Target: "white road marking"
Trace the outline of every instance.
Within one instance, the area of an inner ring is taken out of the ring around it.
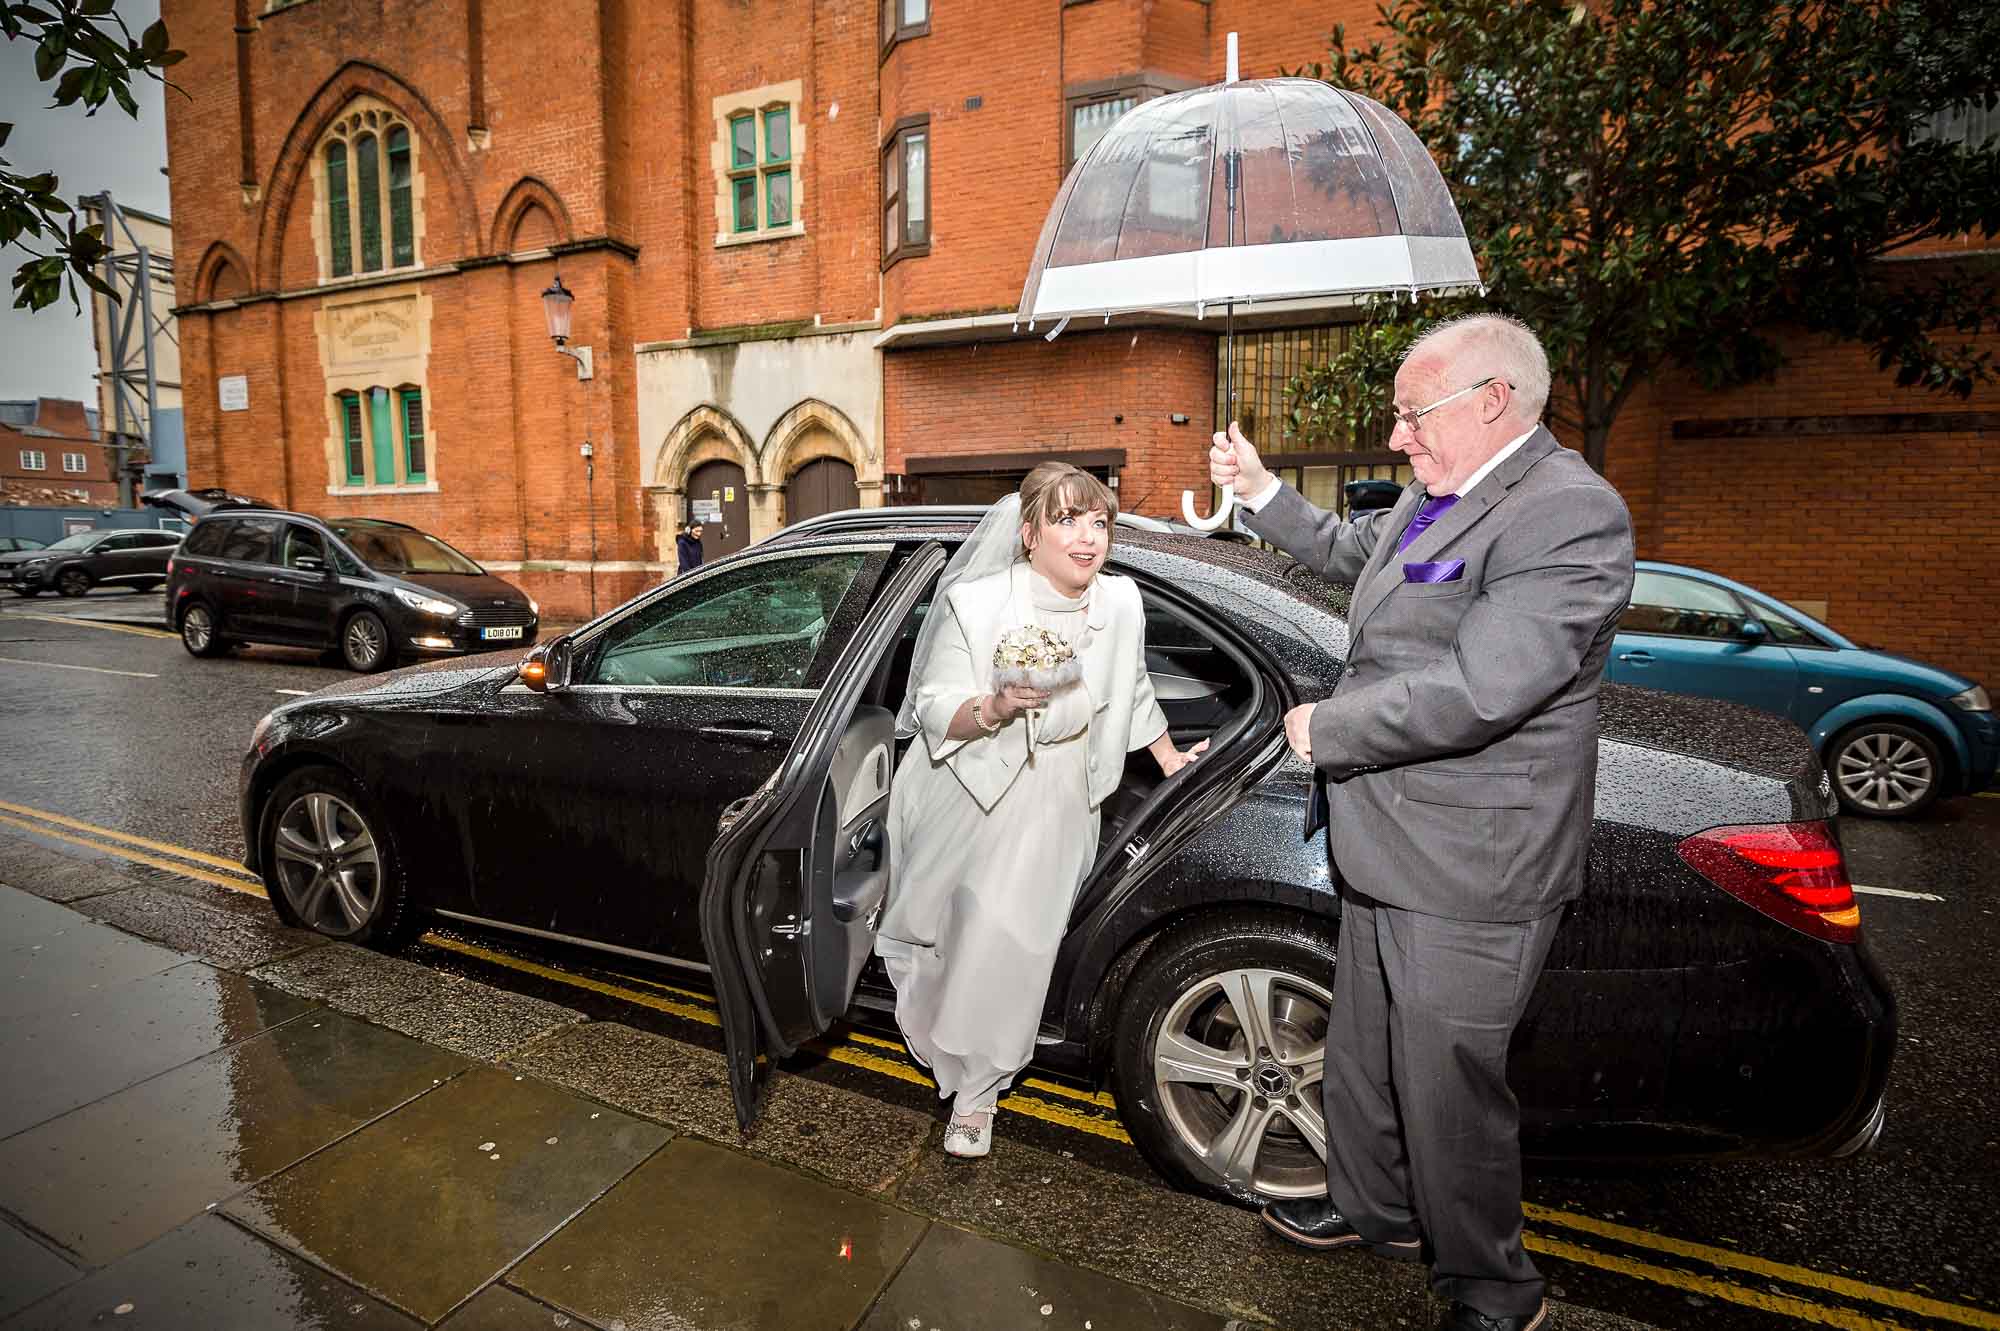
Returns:
[[[82,671],[112,675],[142,678],[158,678],[158,674],[143,672],[136,672],[13,658],[0,657],[0,663],[16,664],[39,667]]]
[[[1852,890],[1858,893],[1906,899],[1936,902],[1942,902],[1946,899],[1938,894],[1881,887],[1852,884]]]
[[[278,694],[292,696],[308,696],[313,692],[309,690],[293,689],[275,689],[274,692]]]

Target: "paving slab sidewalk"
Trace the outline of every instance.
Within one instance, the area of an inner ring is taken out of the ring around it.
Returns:
[[[1418,1270],[1360,1255],[1328,1259],[1271,1241],[1253,1215],[1007,1141],[980,1164],[944,1158],[938,1122],[848,1091],[777,1073],[755,1134],[738,1135],[721,1058],[710,1051],[284,927],[239,903],[218,904],[0,834],[0,1207],[0,1328],[243,1326],[894,1329],[1292,1328],[1296,1331],[1433,1326],[1439,1311]],[[1567,1331],[1635,1329],[1637,1323],[1564,1304],[1549,1325]]]

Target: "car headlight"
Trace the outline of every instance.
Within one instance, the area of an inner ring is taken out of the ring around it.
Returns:
[[[1964,710],[1979,712],[1989,712],[1993,710],[1990,696],[1984,686],[1974,686],[1950,698],[1949,702]]]
[[[529,598],[529,606],[532,615],[539,619],[539,604],[533,597]]]
[[[253,750],[261,748],[262,744],[272,725],[275,712],[267,712],[256,724],[253,730],[251,746]]]
[[[398,587],[393,589],[395,596],[403,603],[413,609],[429,614],[448,617],[457,614],[461,608],[454,603]]]
[[[24,573],[40,571],[49,563],[48,559],[36,559],[23,562],[20,566],[20,571]]]

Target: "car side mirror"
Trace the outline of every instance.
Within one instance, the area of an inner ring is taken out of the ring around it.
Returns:
[[[1767,628],[1759,621],[1753,618],[1748,618],[1743,621],[1738,630],[1738,637],[1748,644],[1754,645],[1765,641],[1769,635]]]
[[[569,687],[572,661],[572,643],[565,635],[530,651],[517,671],[517,678],[526,688],[539,693],[561,692]]]
[[[294,558],[292,566],[300,571],[324,575],[326,568],[325,562],[317,557],[302,555]]]

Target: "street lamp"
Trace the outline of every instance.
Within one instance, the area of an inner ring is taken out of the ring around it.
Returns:
[[[578,380],[593,379],[591,349],[588,345],[571,349],[567,344],[571,334],[571,316],[575,297],[562,283],[558,270],[550,288],[541,293],[548,331],[558,353],[576,360]],[[586,436],[580,448],[586,471],[587,506],[590,535],[590,558],[588,576],[590,611],[592,618],[596,617],[595,570],[597,559],[594,494],[594,448],[588,437],[588,389],[586,389]]]

